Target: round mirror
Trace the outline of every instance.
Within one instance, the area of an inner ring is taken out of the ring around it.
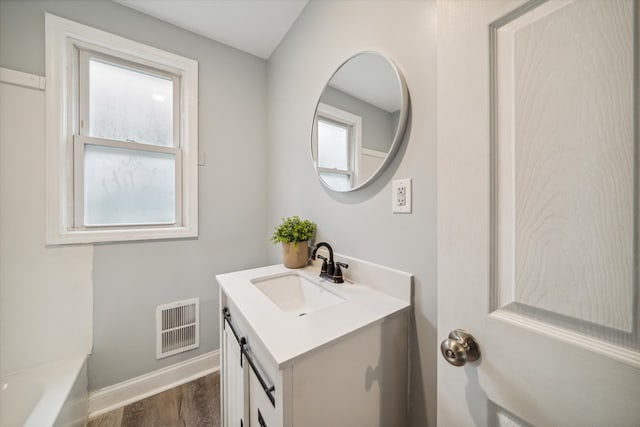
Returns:
[[[408,115],[408,93],[404,79],[395,65],[387,57],[375,52],[364,52],[355,55],[342,64],[334,73],[326,84],[317,104],[312,129],[312,156],[315,169],[322,183],[333,191],[344,192],[352,191],[366,186],[382,173],[393,158],[402,140]]]

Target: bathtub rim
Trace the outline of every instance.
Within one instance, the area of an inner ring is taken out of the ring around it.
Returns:
[[[15,381],[25,381],[34,380],[42,385],[43,391],[39,399],[27,417],[23,427],[36,427],[53,426],[69,395],[76,380],[83,370],[88,358],[88,354],[78,353],[59,360],[50,362],[31,368],[10,373],[0,378],[2,384],[7,383],[11,384],[11,380]]]

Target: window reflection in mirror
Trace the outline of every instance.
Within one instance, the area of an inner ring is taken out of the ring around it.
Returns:
[[[333,121],[322,116],[318,116],[318,158],[317,167],[321,177],[326,182],[331,180],[332,186],[347,189],[351,187],[353,178],[353,173],[354,169],[352,163],[353,140],[352,142],[353,126],[343,123]]]

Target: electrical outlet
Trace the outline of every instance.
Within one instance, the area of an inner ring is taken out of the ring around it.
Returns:
[[[412,213],[412,196],[411,187],[412,181],[409,177],[409,179],[392,180],[392,213]]]

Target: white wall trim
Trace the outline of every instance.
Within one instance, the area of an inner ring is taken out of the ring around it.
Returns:
[[[40,90],[45,90],[45,77],[10,69],[1,67],[0,68],[0,82]]]
[[[88,410],[89,418],[93,418],[110,411],[188,382],[201,377],[220,370],[220,354],[218,349],[179,363],[169,366],[93,392],[89,394]]]
[[[387,152],[371,149],[366,148],[362,147],[361,149],[361,153],[364,157],[364,155],[383,159],[387,157]]]

